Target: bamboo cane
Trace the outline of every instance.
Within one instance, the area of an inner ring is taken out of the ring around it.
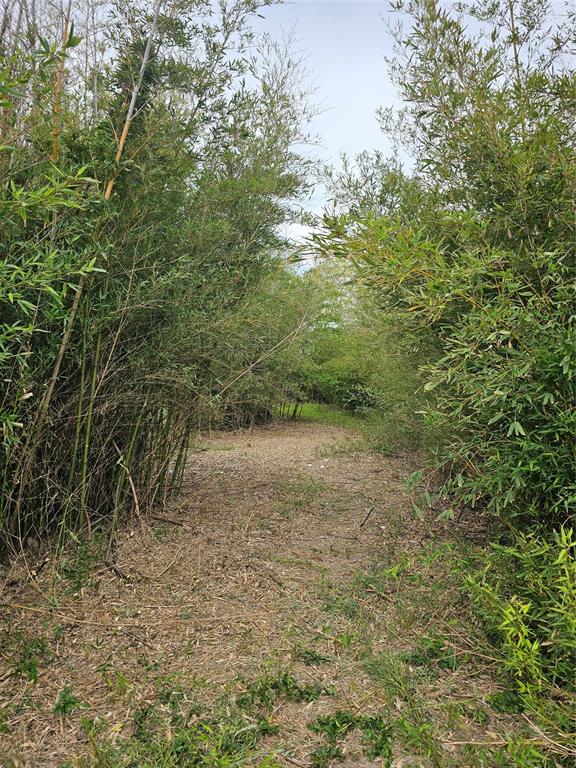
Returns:
[[[52,136],[52,146],[50,158],[53,163],[57,163],[59,152],[60,120],[62,101],[65,60],[65,53],[69,38],[72,0],[68,0],[67,10],[64,17],[61,53],[57,68],[56,74],[53,107]]]
[[[109,200],[119,173],[119,167],[129,130],[133,119],[137,98],[141,87],[148,63],[153,40],[157,25],[160,9],[162,4],[162,0],[157,0],[154,9],[154,13],[149,35],[144,52],[138,77],[133,89],[122,132],[119,140],[115,157],[115,162],[117,167],[115,172],[108,182],[105,190],[104,199]]]

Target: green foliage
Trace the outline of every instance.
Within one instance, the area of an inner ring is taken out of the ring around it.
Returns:
[[[487,506],[504,515],[556,526],[576,510],[575,451],[576,349],[574,221],[571,209],[576,180],[571,152],[574,71],[559,67],[545,27],[546,10],[515,16],[517,4],[496,3],[485,16],[476,10],[491,43],[466,32],[466,13],[438,9],[423,1],[405,5],[413,18],[409,30],[397,32],[401,53],[394,73],[407,103],[403,118],[410,123],[416,150],[416,170],[410,183],[397,184],[398,195],[375,213],[373,205],[365,216],[326,217],[326,233],[316,239],[322,250],[352,259],[362,279],[376,294],[381,307],[388,313],[399,314],[425,344],[432,336],[440,342],[439,354],[429,358],[424,389],[436,398],[427,415],[429,425],[447,436],[438,453],[438,467],[448,471],[442,491],[469,507]],[[529,58],[518,71],[519,45]],[[391,172],[381,171],[382,188],[389,184]],[[534,55],[534,46],[540,46],[542,58]]]
[[[175,724],[170,739],[157,727],[138,728],[134,738],[116,745],[103,738],[97,724],[87,724],[87,731],[94,753],[93,757],[80,759],[79,765],[85,768],[114,768],[126,765],[126,761],[144,768],[220,768],[242,765],[255,765],[255,759],[262,768],[277,768],[278,764],[273,757],[264,755],[257,749],[262,738],[275,733],[276,729],[266,719],[254,720],[235,712],[219,719],[201,718],[185,726]]]
[[[486,236],[486,225],[475,222],[474,251],[466,228],[469,218],[461,220],[459,249],[448,255],[445,243],[434,244],[418,235],[404,242],[397,235],[397,227],[385,222],[367,223],[362,231],[330,246],[371,253],[374,260],[368,267],[369,279],[387,302],[404,305],[412,317],[425,320],[425,335],[432,326],[444,343],[443,355],[425,368],[428,381],[423,388],[437,397],[433,408],[427,409],[429,425],[447,435],[438,453],[438,467],[451,469],[441,492],[471,507],[486,504],[499,513],[555,524],[571,513],[576,505],[576,487],[573,474],[576,389],[573,375],[576,326],[574,318],[574,267],[570,260],[551,253],[530,254],[515,268],[512,252],[480,251],[477,236]]]
[[[105,737],[105,723],[84,718],[82,724],[92,751],[92,755],[79,758],[80,768],[119,768],[128,764],[151,768],[227,768],[243,765],[265,768],[278,768],[279,764],[272,748],[263,746],[263,739],[276,735],[281,729],[270,720],[282,701],[309,702],[321,695],[322,688],[311,685],[302,685],[290,674],[286,672],[275,675],[267,674],[243,686],[242,692],[234,697],[226,697],[217,705],[207,711],[192,703],[192,694],[169,679],[160,680],[156,687],[157,699],[133,713],[133,735],[127,739],[109,739]]]
[[[324,230],[313,238],[317,251],[351,261],[361,284],[371,291],[383,316],[420,341],[421,409],[436,443],[432,462],[438,482],[425,490],[425,497],[448,520],[458,513],[494,515],[508,529],[507,544],[487,556],[485,572],[474,581],[481,611],[520,690],[523,705],[551,735],[550,750],[569,760],[574,676],[576,603],[574,595],[574,547],[571,521],[576,513],[576,375],[576,243],[573,203],[576,192],[574,152],[576,116],[576,73],[573,61],[562,58],[563,43],[573,35],[574,15],[555,16],[550,4],[503,0],[483,4],[399,0],[392,5],[402,19],[393,30],[397,51],[390,70],[405,105],[399,111],[381,110],[382,128],[408,147],[415,161],[409,175],[396,159],[386,163],[380,155],[361,155],[356,172],[349,164],[332,181],[336,211],[324,217]],[[547,764],[541,750],[524,747],[502,753],[502,764]]]
[[[492,694],[487,698],[492,708],[497,712],[504,712],[512,714],[522,713],[523,707],[517,688],[513,688]]]
[[[312,756],[312,765],[316,768],[323,768],[328,765],[331,760],[342,760],[344,756],[342,750],[338,745],[351,730],[358,729],[362,732],[363,744],[365,748],[365,753],[371,761],[381,757],[383,766],[392,766],[391,729],[380,715],[359,715],[346,711],[338,711],[331,715],[320,716],[308,726],[315,733],[323,736],[326,743],[317,747]]]
[[[458,659],[453,650],[445,644],[442,638],[423,636],[419,641],[416,648],[414,650],[401,655],[401,658],[407,663],[414,666],[437,666],[443,669],[455,670],[458,666]]]
[[[246,690],[237,699],[237,704],[243,708],[259,705],[268,708],[279,698],[285,698],[291,701],[300,702],[311,702],[319,698],[325,691],[321,685],[313,683],[303,685],[288,671],[275,676],[265,675],[248,686]]]
[[[58,562],[58,572],[68,583],[67,591],[71,593],[78,592],[90,583],[94,567],[101,558],[104,544],[101,533],[97,533],[88,539],[75,539],[73,535],[68,553]]]
[[[572,529],[561,528],[551,538],[543,538],[533,534],[518,534],[512,546],[495,545],[487,560],[484,573],[468,582],[492,630],[499,638],[505,652],[506,664],[519,685],[520,691],[526,693],[553,685],[574,690],[574,661],[576,655],[576,542]]]
[[[53,707],[53,712],[60,716],[66,716],[71,714],[81,708],[86,708],[87,705],[75,696],[68,685],[59,692],[56,702]]]
[[[213,7],[195,0],[178,10],[177,18],[160,13],[157,31],[151,28],[149,10],[137,1],[127,0],[116,7],[107,7],[94,28],[89,18],[73,19],[75,32],[63,46],[59,38],[62,20],[54,8],[40,22],[32,9],[21,16],[26,29],[13,28],[7,15],[0,72],[3,141],[0,150],[0,215],[4,224],[0,256],[0,448],[1,454],[0,551],[5,555],[30,535],[39,539],[57,532],[61,545],[69,533],[162,503],[179,488],[190,437],[200,427],[232,427],[270,418],[285,376],[274,355],[292,344],[306,308],[301,279],[286,268],[277,227],[290,216],[290,204],[306,187],[307,162],[292,149],[303,138],[309,114],[290,52],[264,41],[256,47],[250,21],[262,3],[252,0],[227,0]],[[136,108],[123,149],[118,143],[133,94]],[[143,59],[149,34],[153,37],[148,62]]]
[[[383,316],[377,304],[364,287],[355,281],[353,272],[341,265],[323,262],[306,272],[302,279],[303,284],[312,294],[309,299],[306,330],[291,351],[296,354],[286,364],[292,386],[287,392],[288,399],[313,402],[297,410],[283,409],[286,413],[328,422],[333,414],[333,422],[363,431],[370,447],[385,452],[396,452],[425,445],[427,438],[426,424],[418,412],[423,400],[416,392],[419,386],[418,362],[424,358],[415,336],[403,333],[399,322]],[[335,417],[338,408],[344,414]],[[359,418],[349,420],[348,415]]]
[[[342,427],[354,430],[360,430],[364,425],[364,421],[361,416],[343,411],[336,407],[323,403],[314,403],[308,402],[303,404],[299,414],[299,419],[306,422],[310,422]]]
[[[342,761],[344,758],[344,754],[341,748],[335,744],[330,744],[326,745],[321,745],[315,749],[311,756],[311,768],[327,768],[332,761]]]
[[[49,663],[53,659],[53,654],[46,639],[42,638],[16,634],[11,639],[9,651],[13,659],[13,665],[14,673],[18,675],[24,675],[33,683],[37,682],[40,667]]]
[[[307,648],[298,648],[300,647],[294,649],[293,654],[294,659],[301,661],[307,666],[312,666],[332,661],[330,657],[319,653],[313,649]]]

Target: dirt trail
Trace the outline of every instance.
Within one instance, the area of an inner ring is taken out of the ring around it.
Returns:
[[[4,712],[0,737],[0,764],[38,768],[59,766],[91,751],[80,719],[87,716],[103,723],[101,738],[116,743],[133,735],[135,715],[156,704],[166,686],[193,688],[196,704],[208,704],[268,671],[288,670],[303,684],[324,685],[325,694],[308,703],[283,701],[271,714],[281,733],[267,744],[278,755],[276,765],[308,765],[319,740],[308,724],[320,715],[345,710],[357,713],[381,712],[384,704],[400,711],[409,699],[397,690],[384,692],[366,660],[411,649],[410,636],[423,634],[447,605],[426,603],[431,584],[419,581],[420,601],[401,600],[399,586],[370,577],[375,563],[402,564],[424,547],[422,532],[412,520],[404,482],[413,468],[408,458],[387,458],[341,449],[351,435],[338,427],[298,423],[212,437],[191,457],[182,498],[149,524],[136,522],[120,536],[115,559],[118,570],[96,569],[79,557],[59,569],[59,579],[46,567],[32,588],[14,565],[5,592],[12,607],[5,614],[0,691]],[[440,690],[457,689],[457,700],[482,700],[486,675],[452,670],[430,679],[426,694],[434,700]],[[359,737],[348,735],[343,746],[345,765],[382,765],[381,758],[368,757]],[[445,740],[485,738],[471,717],[447,728]],[[428,766],[421,749],[397,746],[393,766]],[[36,682],[24,662],[27,653],[38,668]],[[45,643],[37,652],[28,650],[36,637]],[[66,711],[63,689],[75,700]],[[15,659],[20,659],[20,676],[13,675]]]

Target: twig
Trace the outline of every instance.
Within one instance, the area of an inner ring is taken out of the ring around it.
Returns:
[[[506,746],[509,742],[508,740],[502,739],[501,740],[485,741],[442,741],[442,744],[445,744],[455,746],[497,746]]]
[[[58,159],[59,149],[60,125],[60,118],[62,98],[66,52],[69,37],[72,0],[68,0],[68,4],[63,23],[63,29],[62,42],[60,54],[60,59],[57,66],[54,90],[54,96],[52,116],[53,120],[52,131],[52,147],[50,157],[51,163],[56,163]]]
[[[150,515],[150,519],[151,519],[171,524],[177,526],[182,527],[188,530],[196,532],[194,528],[179,520],[159,515]]]
[[[106,559],[105,563],[110,570],[116,575],[122,579],[126,581],[131,581],[132,577],[128,574],[123,571],[112,559]]]
[[[576,749],[572,749],[553,740],[549,737],[532,721],[523,713],[523,717],[529,724],[536,733],[549,744],[553,745],[557,749],[563,754],[572,756],[576,755]]]
[[[137,493],[136,488],[129,470],[124,461],[124,458],[122,453],[115,441],[112,441],[115,448],[119,455],[120,460],[120,464],[126,473],[127,478],[132,492],[135,512],[143,530],[145,530],[145,523],[142,517]]]
[[[158,579],[162,576],[175,564],[182,552],[184,544],[178,550],[172,561],[154,578]]]
[[[362,528],[366,523],[372,514],[373,510],[374,512],[374,507],[370,507],[359,527]]]
[[[160,621],[154,623],[144,622],[124,621],[120,617],[116,617],[117,621],[110,622],[107,624],[103,622],[102,618],[98,619],[81,619],[50,609],[13,603],[0,604],[0,608],[4,609],[9,608],[21,610],[25,610],[55,616],[65,623],[81,625],[97,626],[104,630],[109,629],[118,629],[123,630],[127,628],[149,629],[153,627],[159,627],[171,622],[175,622],[179,624],[186,624],[189,620],[184,620],[178,617],[165,617]],[[215,625],[218,620],[213,618],[206,618],[194,617],[193,621],[197,624],[201,623],[211,625]]]
[[[223,394],[235,383],[249,373],[256,366],[275,352],[279,348],[288,343],[297,336],[307,320],[307,313],[305,313],[297,327],[288,334],[270,349],[259,357],[246,368],[231,379],[219,392],[219,397]]]
[[[298,766],[300,768],[306,768],[306,764],[299,761],[291,757],[286,754],[282,754],[283,758],[294,765]]]
[[[68,321],[57,354],[48,385],[40,404],[36,421],[31,430],[14,476],[21,482],[16,503],[16,516],[19,521],[20,507],[23,495],[27,486],[25,480],[25,475],[29,469],[40,440],[41,433],[47,416],[49,407],[59,375],[64,355],[69,345],[76,316],[83,291],[85,276],[81,275],[74,297]]]

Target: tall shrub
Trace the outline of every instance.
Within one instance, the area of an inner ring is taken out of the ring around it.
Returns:
[[[327,216],[325,233],[317,238],[320,249],[351,258],[388,313],[400,313],[423,337],[439,339],[441,352],[428,366],[425,390],[437,393],[437,407],[428,417],[452,436],[440,449],[439,462],[449,471],[444,490],[459,503],[478,508],[487,506],[507,516],[552,526],[568,521],[576,510],[575,462],[576,392],[576,260],[573,203],[576,193],[575,156],[576,74],[557,49],[558,39],[549,29],[546,6],[528,9],[516,2],[493,3],[488,10],[472,8],[457,13],[432,2],[417,0],[399,5],[411,15],[407,30],[396,30],[399,55],[391,68],[407,105],[400,120],[417,159],[410,181],[393,167],[380,171],[380,206],[362,207],[346,216]],[[381,115],[389,130],[394,126],[393,115]]]
[[[411,174],[376,160],[368,194],[359,194],[358,178],[345,173],[336,201],[346,210],[325,217],[323,231],[314,239],[318,250],[350,259],[388,317],[398,317],[434,351],[425,367],[423,392],[435,398],[426,418],[441,433],[433,463],[438,472],[444,517],[491,512],[490,525],[501,545],[486,557],[485,571],[470,582],[493,638],[498,638],[506,667],[517,683],[523,705],[544,733],[541,765],[573,760],[575,625],[574,521],[576,513],[576,224],[576,82],[573,16],[557,19],[550,4],[500,0],[486,4],[445,4],[427,0],[398,0],[394,8],[405,13],[405,25],[393,28],[398,51],[391,70],[406,106],[400,113],[381,112],[382,127],[407,141],[415,160]]]
[[[242,309],[277,269],[281,241],[276,228],[288,215],[289,204],[305,186],[306,164],[292,148],[303,137],[308,111],[298,83],[298,69],[289,52],[265,43],[254,47],[250,20],[264,3],[254,0],[159,2],[153,5],[130,1],[103,8],[95,3],[56,16],[49,4],[19,15],[17,5],[8,4],[2,31],[3,62],[1,71],[3,136],[0,160],[0,203],[5,224],[0,265],[2,312],[1,340],[2,500],[0,550],[16,549],[28,537],[92,526],[134,509],[140,514],[178,489],[190,435],[202,424],[235,408],[238,423],[258,406],[243,404],[234,392],[251,362],[267,352],[267,336],[248,349]],[[245,356],[230,354],[231,328],[246,345]]]

